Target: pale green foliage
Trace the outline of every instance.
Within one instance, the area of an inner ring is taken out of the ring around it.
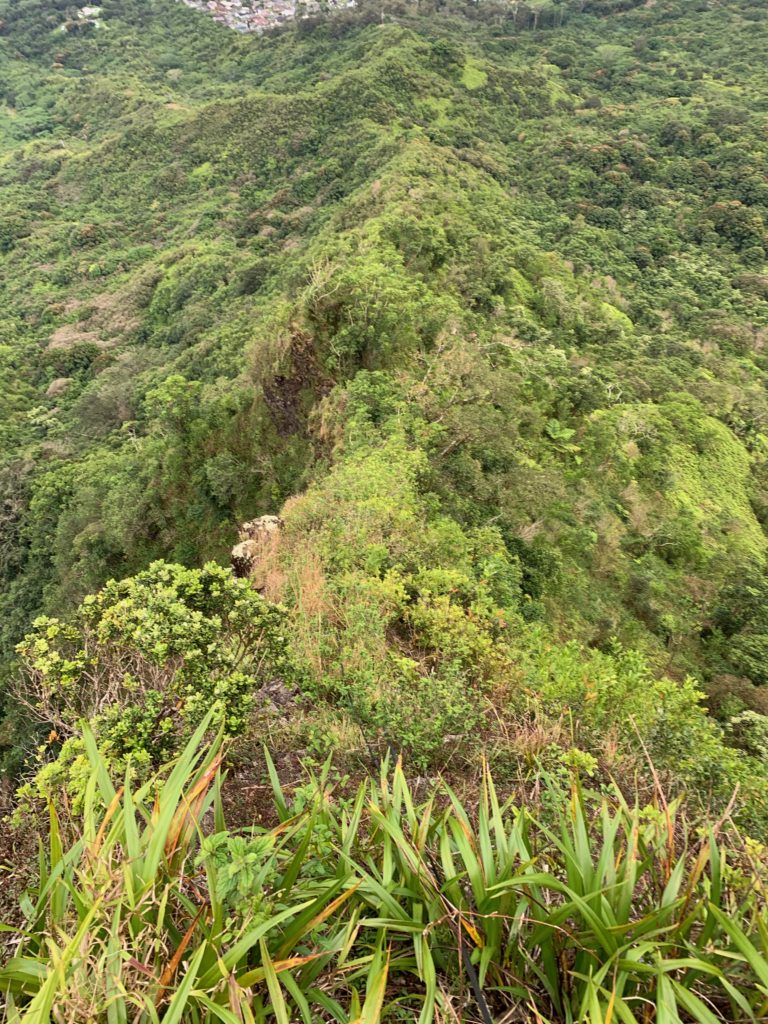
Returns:
[[[648,663],[638,652],[615,647],[613,653],[591,652],[588,656],[576,645],[554,646],[545,634],[540,634],[539,644],[529,649],[524,665],[525,688],[515,700],[523,707],[540,709],[554,721],[566,716],[574,729],[579,744],[588,750],[604,751],[606,738],[612,735],[620,743],[620,756],[634,750],[637,757],[668,775],[671,785],[689,789],[695,799],[727,798],[737,783],[748,780],[751,769],[727,743],[722,728],[708,716],[702,704],[705,696],[690,677],[681,683],[654,676]],[[762,815],[768,809],[755,791],[755,811]]]
[[[520,570],[496,529],[465,530],[448,517],[439,515],[422,482],[428,465],[423,453],[395,434],[378,452],[363,448],[334,469],[324,481],[284,508],[289,591],[295,604],[296,644],[304,659],[311,664],[322,658],[323,674],[310,672],[310,690],[341,704],[360,725],[372,750],[394,744],[423,766],[440,758],[477,729],[485,713],[487,685],[499,660],[493,635],[505,629],[520,599]],[[305,615],[307,587],[318,579],[306,579],[306,565],[316,565],[323,578],[325,612],[337,608],[337,614]],[[390,642],[395,633],[403,639],[400,648]]]
[[[174,763],[143,787],[116,789],[90,730],[84,736],[90,772],[85,806],[70,842],[51,804],[49,847],[41,853],[39,885],[25,900],[27,921],[16,953],[0,971],[9,1020],[21,1024],[50,1019],[147,1024],[158,1019],[201,1024],[325,1019],[326,1013],[341,1024],[397,1019],[428,1024],[445,1015],[471,1021],[480,1009],[515,1013],[520,1006],[553,1024],[603,1024],[615,1015],[626,1024],[644,1024],[648,1017],[711,1024],[718,1019],[763,1020],[768,992],[768,922],[748,870],[761,867],[761,851],[748,844],[735,852],[742,862],[729,867],[721,839],[713,830],[691,835],[681,806],[664,802],[632,808],[616,790],[599,800],[581,790],[576,777],[544,780],[551,813],[501,800],[489,772],[484,772],[477,808],[471,811],[447,785],[417,801],[398,763],[345,799],[334,793],[326,768],[289,799],[268,756],[277,827],[228,832],[222,810],[218,742],[209,749],[199,747],[209,716]]]
[[[268,899],[267,892],[275,887],[277,880],[277,858],[272,854],[276,844],[276,836],[270,835],[248,838],[224,832],[218,832],[203,839],[196,863],[202,867],[209,866],[216,881],[215,897],[222,906],[241,917],[250,912],[256,916],[263,915],[274,909],[273,902]]]
[[[69,623],[41,617],[19,648],[26,695],[38,715],[66,739],[83,719],[91,721],[103,751],[118,764],[130,762],[138,773],[174,754],[182,740],[209,711],[229,736],[242,732],[257,688],[273,677],[291,677],[284,610],[267,602],[244,580],[235,579],[231,571],[212,563],[198,570],[159,561],[134,577],[108,583],[99,593],[85,598]],[[78,738],[66,741],[57,760],[39,772],[34,789],[42,793],[55,783],[78,792],[82,751]]]

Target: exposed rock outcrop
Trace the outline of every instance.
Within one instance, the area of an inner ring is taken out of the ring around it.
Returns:
[[[266,702],[268,701],[276,707],[281,708],[285,707],[294,702],[299,691],[297,686],[289,686],[281,679],[277,678],[270,681],[257,691],[257,696]]]
[[[239,543],[233,547],[231,554],[231,561],[236,577],[249,577],[267,549],[273,545],[283,525],[283,521],[278,516],[266,515],[243,524],[239,531]]]

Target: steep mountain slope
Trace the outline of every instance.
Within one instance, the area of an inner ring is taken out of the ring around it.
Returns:
[[[87,1021],[93,1024],[544,1020],[562,1024],[765,1021],[768,950],[768,551],[768,13],[758,0],[530,0],[511,3],[379,0],[260,39],[229,32],[174,0],[105,0],[98,12],[58,0],[0,0],[0,1017],[16,1024]]]
[[[604,680],[604,700],[637,716],[643,690],[692,674],[709,687],[726,732],[703,719],[691,688],[677,717],[760,757],[732,722],[746,711],[762,714],[768,632],[765,605],[766,435],[766,73],[759,59],[768,29],[760,5],[664,3],[603,17],[573,11],[563,25],[524,32],[504,10],[336,21],[262,40],[234,36],[171,1],[106,0],[97,27],[82,31],[63,8],[30,1],[3,5],[2,303],[2,633],[6,663],[37,612],[66,614],[108,578],[132,575],[160,557],[192,565],[226,559],[239,521],[282,511],[286,526],[263,580],[268,595],[289,605],[304,689],[348,716],[374,742],[401,745],[421,764],[439,764],[444,736],[468,736],[491,705],[517,716],[532,692],[554,722],[566,704],[589,719],[589,674]],[[688,741],[676,735],[659,754],[671,770]],[[594,752],[606,709],[584,730]],[[19,727],[11,719],[3,741],[15,750]]]

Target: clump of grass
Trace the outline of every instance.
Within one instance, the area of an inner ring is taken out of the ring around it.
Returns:
[[[38,891],[24,901],[28,925],[20,935],[18,952],[0,972],[0,989],[5,991],[7,1021],[72,1024],[76,1021],[135,1022],[261,1021],[271,1014],[288,1021],[276,975],[303,962],[292,952],[354,889],[344,876],[296,886],[304,848],[295,835],[308,832],[305,816],[279,827],[265,847],[275,859],[273,874],[283,903],[269,915],[229,915],[214,856],[200,857],[204,822],[212,815],[215,832],[224,833],[220,795],[220,739],[208,747],[200,745],[211,720],[206,718],[173,766],[133,792],[129,779],[116,790],[88,728],[83,732],[93,771],[87,789],[80,836],[65,850],[57,813],[51,805],[48,851],[41,850]]]
[[[592,805],[576,785],[553,819],[500,801],[489,771],[484,776],[476,812],[471,812],[446,785],[418,803],[399,764],[364,784],[351,799],[334,795],[328,765],[289,798],[267,756],[278,826],[235,834],[227,831],[221,805],[220,739],[205,745],[206,720],[174,764],[134,792],[128,779],[116,789],[89,731],[84,732],[92,770],[79,834],[67,844],[52,806],[48,849],[41,851],[37,891],[25,899],[26,928],[18,934],[18,950],[0,974],[7,1021],[22,1024],[60,1022],[240,1024],[267,1020],[372,1024],[377,1021],[512,1020],[633,1024],[764,1020],[768,1011],[768,921],[765,908],[749,887],[734,885],[717,829],[689,835],[680,805],[633,807],[617,792]]]

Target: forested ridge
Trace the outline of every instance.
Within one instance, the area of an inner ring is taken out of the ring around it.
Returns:
[[[368,3],[261,37],[237,35],[173,0],[105,0],[95,13],[58,0],[0,0],[0,757],[8,795],[2,845],[10,904],[26,886],[14,957],[0,980],[12,1021],[416,1020],[687,1021],[765,1019],[768,981],[768,580],[768,10],[762,2]],[[26,853],[47,828],[49,849],[38,871]],[[90,902],[109,878],[133,875],[125,890]],[[250,554],[233,575],[229,552],[240,539]],[[126,949],[122,977],[110,965]]]

